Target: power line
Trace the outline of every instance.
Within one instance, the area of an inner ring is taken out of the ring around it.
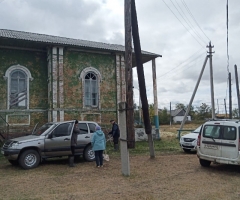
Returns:
[[[201,46],[205,49],[205,48],[194,36],[187,28],[176,15],[172,10],[166,3],[164,0],[162,0],[164,3],[173,14],[178,20],[185,28],[193,37],[200,45]]]
[[[196,34],[197,36],[198,34],[198,36],[205,44],[205,41],[204,40],[195,28],[191,22],[188,18],[184,11],[179,4],[177,0],[176,1],[176,2],[178,6],[182,12],[184,16],[185,16],[187,20],[190,24],[193,30]]]
[[[191,56],[181,63],[167,72],[160,76],[157,77],[159,78],[164,76],[167,77],[165,75],[169,74],[169,73],[178,68],[183,64],[189,60],[196,54],[201,50],[202,49],[199,50],[193,54]],[[197,59],[205,53],[204,51],[202,54],[198,55],[199,56],[195,58],[187,63],[183,66],[181,67],[185,67],[186,65],[191,63]],[[176,73],[172,74],[173,75]]]
[[[182,2],[186,9],[189,13],[192,18],[195,22],[199,28],[209,41],[211,41],[208,37],[204,32],[200,26],[199,25],[195,18],[188,7],[185,1],[183,0],[182,1]]]
[[[177,2],[176,0],[176,2],[178,6],[183,13],[183,16],[177,7],[175,5],[172,0],[170,0],[173,5],[176,9],[177,11],[185,22],[189,27],[189,28],[193,30],[193,31],[200,40],[203,41],[204,44],[205,42],[201,37],[194,29],[190,24],[192,23],[188,20],[188,19],[184,12],[181,8]]]

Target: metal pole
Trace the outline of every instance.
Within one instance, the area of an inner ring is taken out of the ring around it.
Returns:
[[[180,131],[178,133],[178,137],[180,140],[180,134],[184,124],[186,120],[187,116],[189,112],[194,98],[200,82],[201,78],[205,68],[207,62],[208,56],[206,56],[203,66],[201,71],[197,82],[193,93],[189,103],[187,109],[186,113],[185,113],[183,121],[181,122]]]
[[[237,65],[234,65],[235,71],[236,86],[237,92],[238,106],[238,116],[240,120],[240,113],[239,115],[240,109],[240,102],[239,87],[238,74],[237,69]]]
[[[213,50],[211,49],[215,46],[211,46],[211,42],[209,42],[209,46],[207,46],[209,49],[209,53],[208,51],[209,55],[210,71],[210,79],[211,93],[211,97],[212,113],[212,117],[214,120],[215,116],[215,108],[214,95],[214,91],[213,78],[213,74],[212,59],[212,53],[215,53],[211,51]]]
[[[157,89],[157,85],[156,70],[156,63],[154,58],[152,61],[152,70],[153,82],[153,86],[154,102],[154,116],[155,128],[156,138],[159,139],[160,139],[159,124],[158,107]]]

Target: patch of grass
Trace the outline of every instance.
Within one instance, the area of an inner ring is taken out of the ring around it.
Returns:
[[[164,137],[166,138],[161,138],[161,140],[154,140],[154,148],[155,152],[162,152],[166,153],[168,152],[173,153],[177,153],[181,152],[181,149],[179,145],[179,140],[174,137]],[[148,141],[137,141],[139,142],[135,142],[135,148],[133,149],[129,149],[129,153],[133,155],[137,155],[144,154],[144,155],[149,154],[149,146]],[[120,151],[115,151],[112,149],[114,148],[109,145],[107,145],[107,153],[111,155],[120,155]]]

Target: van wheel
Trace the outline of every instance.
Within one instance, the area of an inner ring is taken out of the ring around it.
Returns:
[[[11,163],[13,166],[17,166],[19,164],[18,161],[19,160],[8,160],[10,164]]]
[[[187,149],[183,148],[184,152],[186,152],[186,153],[191,151],[191,149]]]
[[[211,163],[211,161],[203,160],[204,159],[199,159],[199,163],[200,161],[201,166],[205,167],[209,167]]]
[[[38,166],[40,162],[40,157],[37,151],[33,150],[28,150],[24,151],[20,156],[19,161],[20,166],[24,169],[30,169],[34,168]]]
[[[91,162],[95,160],[95,154],[93,150],[92,149],[91,145],[88,145],[85,149],[83,155],[83,156],[86,161]]]

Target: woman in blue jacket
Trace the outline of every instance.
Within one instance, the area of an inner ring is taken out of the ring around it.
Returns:
[[[96,126],[96,130],[93,134],[91,141],[92,147],[92,149],[95,153],[96,167],[103,167],[103,151],[105,150],[106,146],[106,142],[105,135],[102,131],[100,126]]]

